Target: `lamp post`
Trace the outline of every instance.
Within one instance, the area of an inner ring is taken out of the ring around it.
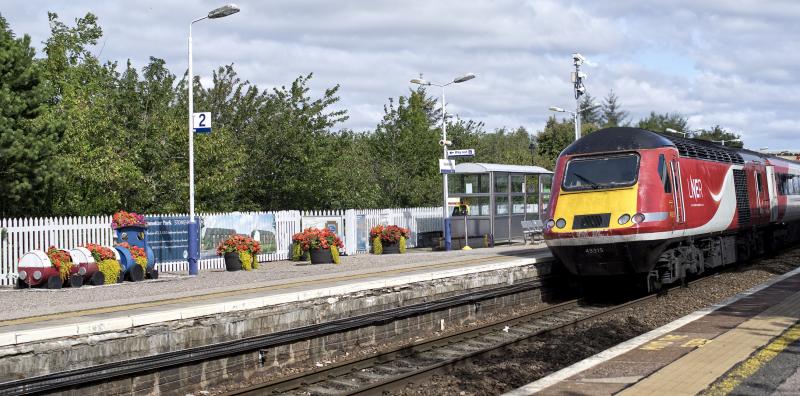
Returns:
[[[665,128],[665,131],[671,133],[675,134],[679,134],[683,135],[684,138],[691,137],[692,133],[692,131],[686,132],[678,131],[672,128]]]
[[[575,129],[575,140],[578,140],[580,137],[580,124],[579,113],[567,110],[559,107],[551,106],[548,110],[556,112],[568,113],[572,115],[574,123]]]
[[[580,67],[586,59],[579,53],[572,53],[575,70],[570,77],[573,83],[574,95],[576,102],[576,109],[574,114],[575,126],[575,140],[580,139],[581,134],[580,101],[580,97],[585,93],[586,89],[582,82],[587,76],[586,74],[580,71]]]
[[[193,123],[193,79],[192,56],[192,25],[196,22],[206,19],[213,19],[225,17],[236,13],[240,11],[239,7],[234,4],[228,4],[210,11],[206,16],[193,20],[189,25],[188,48],[188,109],[189,141],[189,208],[190,216],[188,226],[188,263],[190,275],[198,275],[199,271],[198,263],[199,255],[199,227],[195,217],[194,192],[194,161],[193,142],[194,138]]]
[[[445,84],[439,84],[427,81],[421,78],[409,80],[411,83],[426,86],[436,86],[442,89],[441,99],[442,103],[442,135],[443,157],[446,161],[448,159],[447,152],[448,144],[446,132],[446,121],[447,115],[446,110],[445,91],[445,87],[455,83],[456,84],[466,82],[476,77],[471,72],[456,78]],[[448,174],[443,172],[443,233],[445,240],[445,250],[450,251],[452,247],[450,220],[448,205]]]

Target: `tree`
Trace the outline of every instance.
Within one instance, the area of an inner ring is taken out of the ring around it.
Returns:
[[[740,140],[741,136],[732,132],[726,130],[718,125],[716,125],[711,128],[701,130],[693,136],[694,138],[722,143],[723,140],[726,147],[735,147],[742,148],[744,143]]]
[[[555,117],[550,117],[544,129],[536,135],[534,144],[535,150],[535,155],[533,159],[534,164],[549,169],[554,169],[555,163],[558,156],[574,139],[574,122],[564,120],[560,122],[555,119]]]
[[[434,205],[441,195],[438,161],[442,154],[441,147],[438,142],[441,138],[441,130],[436,127],[440,122],[442,114],[437,108],[435,99],[428,97],[424,86],[412,91],[408,97],[400,96],[396,104],[392,98],[384,108],[384,117],[370,140],[370,150],[374,158],[373,167],[384,205],[392,207],[409,207]]]
[[[61,157],[56,151],[56,144],[63,127],[60,122],[42,119],[41,115],[45,111],[49,99],[41,80],[41,70],[34,61],[35,50],[30,46],[30,37],[26,35],[17,39],[4,18],[0,15],[0,110],[0,216],[25,216],[45,214],[49,212],[52,196],[52,184],[58,169],[58,161]]]
[[[621,110],[621,106],[618,102],[618,98],[612,89],[604,99],[604,101],[601,107],[602,109],[602,121],[604,127],[612,127],[623,126],[626,124],[626,120],[629,116],[629,112]]]
[[[594,98],[590,94],[586,93],[583,97],[580,102],[580,114],[582,123],[587,125],[592,124],[596,127],[600,126],[602,124],[601,105],[596,103]]]
[[[667,131],[667,127],[680,132],[686,132],[688,127],[688,123],[687,119],[677,113],[671,113],[657,114],[652,110],[650,114],[647,118],[642,119],[637,123],[637,127],[642,129],[679,136],[683,136],[683,134],[676,134]]]

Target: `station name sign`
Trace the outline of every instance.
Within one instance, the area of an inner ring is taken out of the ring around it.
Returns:
[[[475,149],[461,149],[459,150],[447,150],[447,156],[450,157],[471,157],[475,156]]]

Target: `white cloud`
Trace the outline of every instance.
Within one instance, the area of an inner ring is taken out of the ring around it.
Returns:
[[[589,58],[587,88],[599,100],[613,87],[634,121],[653,111],[684,113],[695,129],[719,124],[743,134],[747,146],[796,146],[798,84],[794,75],[800,67],[800,54],[795,49],[800,33],[800,3],[793,1],[659,1],[619,0],[610,2],[538,0],[454,1],[339,1],[305,0],[268,2],[245,0],[238,2],[243,12],[228,18],[199,22],[194,29],[194,71],[206,82],[214,68],[232,62],[240,76],[263,89],[288,84],[297,76],[314,72],[311,91],[318,94],[330,86],[341,84],[339,106],[349,111],[350,118],[343,127],[359,130],[371,129],[380,121],[387,98],[409,94],[409,80],[421,72],[432,81],[445,81],[465,72],[475,72],[479,78],[447,89],[449,111],[484,122],[489,130],[503,126],[541,128],[549,115],[548,106],[572,107],[573,101],[569,76],[572,52],[579,51]],[[182,75],[186,68],[186,42],[189,21],[220,5],[213,1],[144,0],[134,3],[79,1],[57,3],[0,1],[2,13],[17,34],[30,33],[36,46],[48,37],[47,10],[56,11],[67,24],[88,11],[97,14],[105,34],[95,51],[103,58],[124,63],[129,57],[137,68],[146,64],[150,56],[164,58],[174,74]]]

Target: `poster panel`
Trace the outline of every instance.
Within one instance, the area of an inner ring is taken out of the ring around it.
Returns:
[[[261,245],[261,253],[275,253],[277,246],[275,218],[273,214],[253,214],[231,213],[231,214],[203,216],[202,223],[200,247],[201,253],[201,258],[211,258],[216,257],[216,248],[224,239],[233,234],[245,235],[257,240]]]
[[[188,228],[189,216],[158,216],[146,215],[145,219],[148,225],[146,233],[149,245],[153,251],[156,261],[160,263],[175,261],[184,261],[188,256]]]

